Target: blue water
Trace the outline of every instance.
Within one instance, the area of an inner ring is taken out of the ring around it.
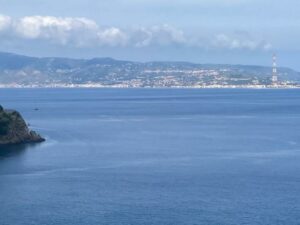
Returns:
[[[300,224],[300,90],[231,90],[127,89],[3,89],[0,92],[0,103],[7,108],[18,109],[30,124],[32,129],[36,130],[47,138],[47,142],[42,144],[16,147],[0,150],[0,225],[100,225],[104,224],[121,225],[223,225],[260,224],[265,225]]]

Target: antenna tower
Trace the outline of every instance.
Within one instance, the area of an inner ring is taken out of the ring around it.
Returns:
[[[272,84],[275,85],[276,85],[278,81],[277,66],[277,58],[276,54],[273,54],[273,58],[271,59],[273,59],[272,72]]]

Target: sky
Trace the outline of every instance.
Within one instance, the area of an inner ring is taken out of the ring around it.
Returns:
[[[144,0],[0,0],[0,51],[10,52],[40,57],[47,56],[82,58],[107,57],[137,61],[188,61],[198,63],[242,64],[271,65],[271,57],[273,53],[277,53],[279,65],[299,70],[300,47],[298,43],[300,39],[300,19],[299,15],[300,1],[294,0]]]

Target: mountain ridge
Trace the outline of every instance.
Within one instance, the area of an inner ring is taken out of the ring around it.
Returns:
[[[267,66],[255,65],[225,64],[202,64],[180,61],[161,61],[139,62],[124,60],[119,60],[108,57],[85,59],[77,59],[62,57],[38,57],[26,56],[12,53],[0,52],[0,86],[4,87],[8,86],[12,87],[17,86],[47,87],[52,86],[77,86],[84,85],[110,87],[118,86],[123,87],[191,87],[215,85],[225,86],[228,85],[267,85],[271,83],[272,68]],[[300,82],[300,73],[292,69],[285,67],[278,67],[280,81],[286,83],[296,83]]]

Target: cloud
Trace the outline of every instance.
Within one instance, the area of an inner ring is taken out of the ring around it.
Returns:
[[[32,39],[44,39],[48,40],[55,41],[62,44],[67,44],[67,42],[77,38],[83,34],[85,37],[86,33],[93,34],[97,31],[98,27],[94,21],[83,18],[64,18],[50,17],[34,16],[32,17],[26,17],[22,18],[16,22],[14,27],[16,32],[21,38]]]
[[[0,15],[0,32],[2,32],[10,28],[11,26],[12,21],[10,17],[2,15]]]
[[[111,27],[103,30],[98,30],[97,35],[97,41],[98,41],[100,45],[119,46],[126,46],[129,40],[129,38],[127,34],[120,29],[115,27]]]
[[[144,47],[158,44],[164,46],[174,44],[186,44],[187,41],[183,31],[180,30],[165,24],[166,25],[159,26],[155,26],[148,28],[140,28],[133,32],[132,39],[136,47]]]
[[[86,47],[109,46],[114,47],[121,46],[144,47],[152,45],[157,45],[184,44],[185,40],[183,31],[174,28],[168,25],[155,26],[148,28],[141,27],[127,30],[115,27],[100,27],[95,21],[85,18],[74,18],[66,17],[66,18],[46,16],[29,16],[14,20],[6,16],[0,16],[0,31],[10,29],[10,35],[19,39],[32,40],[42,40],[61,45],[68,45],[78,47]]]
[[[217,48],[220,48],[234,50],[238,49],[255,50],[259,49],[264,50],[269,50],[273,47],[272,46],[271,44],[263,40],[257,40],[251,37],[248,33],[244,32],[240,32],[232,35],[223,34],[219,34],[215,36],[212,42],[212,45]]]
[[[223,34],[219,34],[214,37],[204,36],[206,37],[195,37],[195,35],[187,35],[184,31],[166,24],[147,27],[126,28],[128,29],[113,27],[102,27],[94,21],[87,18],[63,17],[41,16],[29,16],[17,19],[14,19],[8,16],[0,15],[0,34],[15,41],[29,40],[30,41],[40,41],[57,45],[81,48],[108,47],[126,47],[139,48],[155,46],[167,46],[178,45],[188,47],[194,47],[201,48],[204,46],[211,48],[219,48],[232,50],[239,49],[255,50],[260,49],[267,50],[271,48],[271,44],[261,40],[256,40],[246,33],[242,33],[231,35]]]
[[[85,47],[99,45],[106,45],[113,46],[124,45],[126,42],[126,35],[119,29],[114,27],[105,29],[100,29],[96,22],[93,21],[86,18],[66,18],[50,17],[34,16],[32,17],[25,17],[19,20],[15,24],[15,30],[18,36],[22,38],[29,39],[42,39],[46,40],[63,45],[74,45],[77,47]]]

